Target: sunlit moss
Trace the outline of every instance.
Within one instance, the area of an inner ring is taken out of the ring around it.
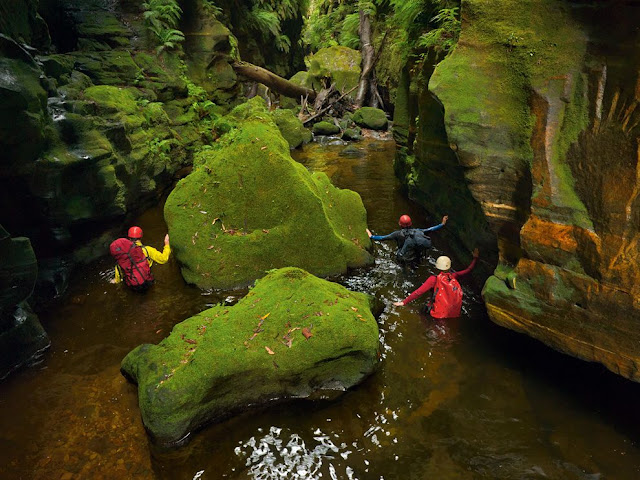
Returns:
[[[226,119],[229,130],[215,145],[200,152],[193,172],[178,183],[165,204],[165,214],[176,256],[182,265],[182,273],[186,281],[202,287],[226,288],[250,282],[264,275],[267,270],[288,266],[298,266],[318,275],[327,275],[346,271],[348,267],[363,266],[372,260],[366,249],[370,242],[365,232],[366,212],[358,194],[348,190],[340,190],[333,186],[326,175],[321,173],[312,174],[290,157],[288,144],[283,138],[261,100],[256,98],[236,108]]]
[[[226,416],[248,406],[279,399],[305,397],[318,389],[346,389],[358,383],[373,370],[377,363],[378,343],[378,326],[370,310],[369,298],[365,294],[352,292],[337,284],[319,279],[300,269],[286,268],[270,272],[234,307],[216,306],[186,320],[175,326],[170,336],[157,345],[142,345],[133,350],[122,362],[122,370],[138,384],[139,402],[145,426],[156,439],[164,443],[175,442],[197,427],[209,421]],[[302,328],[313,335],[306,340]]]

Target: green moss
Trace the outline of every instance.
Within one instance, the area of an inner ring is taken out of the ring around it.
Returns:
[[[225,288],[249,282],[264,275],[265,270],[287,266],[299,266],[319,276],[345,271],[348,266],[360,266],[372,261],[364,247],[370,244],[365,232],[366,214],[360,196],[353,191],[336,189],[324,174],[311,174],[300,164],[291,159],[288,145],[273,122],[261,99],[253,100],[234,109],[226,120],[237,127],[221,137],[213,148],[204,150],[192,173],[178,183],[165,204],[165,216],[184,278],[190,283],[203,287]]]
[[[76,62],[76,68],[89,76],[94,83],[102,85],[133,85],[138,79],[142,77],[142,72],[133,60],[129,51],[118,50],[116,51],[90,52],[75,52],[72,54]]]
[[[370,107],[361,107],[353,113],[353,121],[358,125],[362,127],[377,130],[387,130],[388,122],[385,112],[381,109]]]
[[[366,295],[349,291],[337,284],[321,280],[300,269],[286,268],[272,272],[255,286],[238,304],[232,307],[216,306],[176,325],[171,334],[158,345],[142,345],[131,352],[122,362],[122,370],[138,384],[139,402],[144,424],[155,439],[163,443],[175,442],[206,422],[234,413],[243,408],[276,399],[304,397],[319,389],[340,389],[352,387],[372,371],[377,363],[378,329]],[[305,340],[301,328],[308,328],[313,336]]]
[[[312,128],[313,134],[318,135],[334,135],[340,133],[340,127],[339,127],[333,123],[326,121],[320,121],[322,122],[315,123]]]
[[[271,115],[282,135],[288,143],[291,148],[296,148],[312,140],[312,134],[310,130],[304,127],[300,120],[291,110],[281,109],[277,109],[271,112]]]
[[[329,83],[335,83],[337,91],[345,92],[354,88],[359,83],[360,71],[361,55],[359,51],[341,46],[332,46],[320,50],[305,60],[308,66],[308,77],[298,76],[299,74],[294,75],[291,81],[302,82],[304,86],[318,90],[323,87],[322,79],[330,79]]]
[[[109,85],[98,85],[85,89],[83,95],[85,99],[95,102],[98,109],[98,113],[109,113],[120,112],[131,114],[138,112],[138,106],[136,102],[137,95],[134,95],[135,89],[111,86]]]

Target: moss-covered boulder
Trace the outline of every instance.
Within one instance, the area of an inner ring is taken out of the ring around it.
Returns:
[[[355,127],[353,128],[345,128],[343,132],[341,137],[343,140],[350,141],[357,141],[362,139],[362,132],[360,128],[359,127]]]
[[[251,406],[293,398],[303,398],[322,390],[345,390],[355,385],[372,372],[378,360],[378,327],[370,309],[369,300],[366,294],[351,292],[338,284],[322,280],[298,268],[286,268],[270,272],[234,307],[216,306],[186,320],[174,327],[172,333],[158,345],[141,345],[128,354],[122,362],[122,371],[138,384],[139,402],[144,424],[154,439],[164,444],[178,442],[199,426]]]
[[[180,181],[169,196],[165,205],[165,215],[176,257],[181,264],[184,280],[204,288],[225,288],[249,283],[265,274],[266,270],[288,266],[298,266],[318,275],[327,275],[345,271],[349,267],[363,266],[372,260],[365,248],[370,244],[365,232],[366,212],[358,193],[335,188],[324,173],[312,173],[291,158],[288,147],[259,96],[238,107],[217,124],[219,128],[225,127],[228,131],[212,148],[202,152],[192,173]]]
[[[386,130],[388,126],[388,120],[384,111],[380,109],[371,107],[360,107],[353,115],[352,120],[361,127],[376,130]]]
[[[312,132],[304,126],[300,120],[291,110],[283,109],[277,109],[271,112],[271,116],[278,127],[282,135],[291,148],[296,148],[311,141],[312,137]]]
[[[321,49],[311,56],[307,58],[308,70],[309,76],[316,82],[323,78],[329,78],[331,82],[335,84],[337,90],[343,92],[348,91],[357,86],[360,76],[360,71],[361,55],[359,51],[342,46],[333,46]]]
[[[326,121],[322,121],[313,125],[312,129],[313,135],[336,135],[340,133],[340,127],[330,122]]]

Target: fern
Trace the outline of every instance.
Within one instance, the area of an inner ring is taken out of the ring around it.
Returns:
[[[261,33],[265,40],[269,32],[276,37],[280,35],[280,21],[277,14],[275,12],[266,10],[259,8],[255,8],[250,11],[247,19],[251,27]]]
[[[278,35],[275,40],[275,42],[276,48],[285,53],[289,53],[291,45],[291,41],[289,37],[286,35]]]
[[[441,9],[431,20],[438,25],[438,27],[426,33],[421,35],[417,43],[418,48],[431,48],[439,52],[449,52],[457,42],[461,29],[461,25],[458,16],[458,7]]]
[[[224,12],[220,6],[216,5],[214,0],[201,0],[203,1],[202,5],[205,12],[215,19],[218,19],[222,17]]]
[[[156,49],[156,53],[159,54],[163,51],[176,48],[179,44],[185,40],[184,34],[180,31],[175,29],[164,29],[154,32],[157,36],[160,44]]]
[[[357,49],[360,47],[360,40],[358,32],[360,19],[358,13],[353,13],[346,16],[345,17],[342,23],[342,30],[339,36],[339,43],[350,48]]]

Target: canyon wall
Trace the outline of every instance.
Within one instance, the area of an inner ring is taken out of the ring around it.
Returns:
[[[433,210],[449,207],[463,245],[468,248],[479,242],[491,251],[492,238],[497,249],[496,268],[484,286],[483,295],[492,321],[527,334],[563,352],[590,361],[596,361],[627,378],[640,382],[640,274],[639,253],[640,201],[639,126],[640,77],[640,6],[633,2],[615,1],[604,2],[545,0],[512,1],[464,0],[461,5],[462,33],[454,51],[436,66],[427,86],[421,85],[420,114],[414,156],[399,156],[397,169],[414,197],[423,199]],[[460,191],[464,184],[469,194]]]

